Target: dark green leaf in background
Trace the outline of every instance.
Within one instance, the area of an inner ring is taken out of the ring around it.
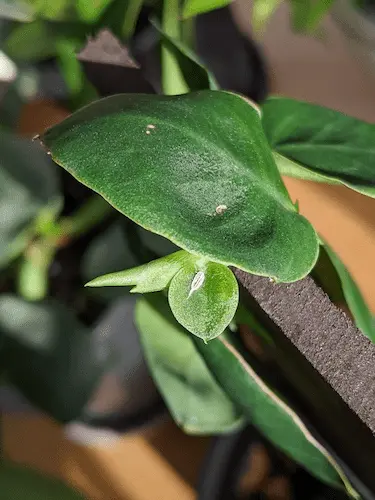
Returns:
[[[53,302],[30,303],[11,295],[3,295],[0,299],[0,330],[4,336],[3,355],[7,379],[16,386],[30,402],[57,420],[64,422],[77,418],[96,387],[107,360],[101,358],[95,349],[88,332],[63,305]]]
[[[241,414],[219,386],[205,364],[193,343],[192,338],[174,318],[168,306],[167,299],[160,294],[150,294],[139,300],[136,307],[135,318],[136,324],[141,336],[141,340],[146,358],[153,377],[171,412],[178,425],[186,432],[194,434],[208,434],[231,431],[241,425],[242,421]]]
[[[28,467],[17,465],[3,460],[0,464],[0,478],[1,500],[84,500],[84,496],[69,487],[62,482],[54,478],[46,476]]]
[[[336,111],[312,104],[287,98],[271,97],[263,104],[263,126],[269,142],[275,153],[275,160],[282,174],[308,180],[340,184],[371,197],[375,197],[375,125],[364,122]]]
[[[346,303],[353,317],[356,326],[373,342],[375,342],[375,324],[370,310],[363,297],[359,288],[346,267],[337,254],[326,242],[323,242],[320,252],[323,254],[318,261],[325,262],[325,266],[319,267],[313,271],[313,276],[316,276],[318,282],[323,289],[330,297],[333,302],[337,302]],[[332,288],[336,283],[336,288]]]
[[[191,253],[204,256],[208,260],[235,266],[256,274],[269,276],[278,281],[295,281],[306,275],[314,265],[318,252],[318,241],[312,226],[296,212],[283,184],[262,131],[257,110],[242,97],[226,92],[204,91],[181,96],[119,95],[104,99],[82,109],[60,124],[44,133],[42,140],[56,161],[83,183],[99,193],[116,208],[140,225],[167,238]]]

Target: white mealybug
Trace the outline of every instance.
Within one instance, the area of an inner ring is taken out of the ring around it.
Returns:
[[[193,292],[194,292],[197,290],[202,286],[205,279],[205,273],[201,271],[200,271],[198,272],[197,272],[192,281],[190,291],[188,297],[189,299]]]

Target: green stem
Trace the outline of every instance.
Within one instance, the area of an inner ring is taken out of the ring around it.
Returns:
[[[81,235],[89,231],[110,214],[114,209],[101,197],[96,195],[93,196],[86,202],[72,215],[61,220],[60,225],[60,231],[59,238],[73,238]]]
[[[129,40],[134,33],[135,28],[138,17],[143,4],[143,0],[128,0],[128,4],[125,12],[124,21],[122,27],[122,35],[125,40]]]
[[[45,298],[48,292],[48,274],[49,268],[59,248],[71,240],[86,233],[107,217],[114,209],[100,196],[94,195],[86,202],[71,216],[63,218],[52,227],[52,232],[43,234],[30,245],[26,252],[20,265],[17,280],[17,288],[20,295],[26,299],[32,301],[41,300]]]
[[[187,93],[189,92],[189,88],[184,78],[176,56],[169,44],[164,41],[162,43],[161,59],[162,67],[162,89],[164,94],[169,95],[177,95]],[[181,26],[179,6],[179,0],[164,0],[163,4],[162,25],[163,32],[168,36],[177,40],[181,40]]]

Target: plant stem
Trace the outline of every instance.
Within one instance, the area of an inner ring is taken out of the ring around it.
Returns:
[[[60,223],[59,238],[73,238],[81,235],[87,232],[94,227],[111,213],[113,209],[102,197],[95,195],[89,199],[71,216],[63,218]]]
[[[52,227],[50,233],[43,234],[30,245],[25,254],[19,268],[17,279],[17,287],[19,294],[27,300],[35,301],[44,299],[48,292],[48,276],[49,268],[59,248],[65,245],[71,240],[86,233],[107,217],[114,209],[101,197],[95,194],[87,201],[71,216],[63,218]]]
[[[127,41],[131,38],[134,33],[138,17],[142,7],[143,0],[128,0],[128,4],[125,12],[124,19],[122,27],[122,34],[123,38]]]
[[[167,95],[175,95],[187,93],[189,92],[189,88],[184,78],[177,59],[170,46],[164,41],[162,41],[161,57],[162,71],[162,85],[163,93]],[[179,0],[164,0],[163,4],[162,25],[163,32],[168,36],[175,39],[180,40],[181,36],[181,25],[179,7]]]

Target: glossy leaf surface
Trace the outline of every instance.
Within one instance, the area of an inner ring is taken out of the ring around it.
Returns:
[[[303,179],[324,182],[342,184],[354,190],[371,197],[375,197],[375,150],[373,146],[375,139],[375,125],[364,122],[333,110],[309,103],[286,98],[272,97],[266,101],[262,108],[263,112],[263,126],[270,145],[276,153],[275,160],[282,174]]]
[[[176,319],[190,332],[206,341],[210,340],[221,334],[232,320],[237,308],[239,297],[238,284],[232,272],[227,266],[211,262],[200,265],[193,263],[184,266],[174,277],[169,287],[168,298],[171,309]]]
[[[60,481],[54,478],[46,476],[30,468],[10,463],[3,460],[0,464],[0,474],[1,496],[2,500],[84,500],[83,496]]]
[[[24,395],[30,402],[56,419],[64,422],[77,418],[90,397],[103,371],[105,360],[100,358],[85,328],[62,305],[53,302],[33,303],[26,302],[15,296],[3,295],[0,300],[0,331],[4,336],[3,352],[5,373],[9,379]]]
[[[307,274],[314,265],[318,251],[318,241],[312,226],[296,212],[283,184],[262,131],[257,110],[242,97],[226,92],[203,91],[180,96],[120,95],[107,98],[87,106],[44,134],[41,140],[51,152],[54,160],[65,168],[83,183],[99,193],[116,208],[138,224],[169,239],[187,251],[226,265],[234,265],[255,274],[270,276],[279,281],[295,281]]]
[[[231,399],[242,409],[247,418],[263,432],[268,439],[299,463],[303,465],[315,476],[326,483],[337,486],[343,486],[343,474],[325,449],[317,442],[297,415],[271,388],[267,386],[234,346],[227,340],[221,337],[206,344],[196,338],[195,344],[215,377]],[[346,485],[352,495],[356,496],[348,483]]]
[[[166,299],[160,294],[152,294],[140,299],[136,305],[135,320],[140,334],[145,356],[154,379],[168,406],[174,419],[186,432],[196,434],[208,434],[231,431],[242,423],[241,413],[222,390],[205,364],[194,344],[191,336],[174,318],[168,306]]]

